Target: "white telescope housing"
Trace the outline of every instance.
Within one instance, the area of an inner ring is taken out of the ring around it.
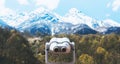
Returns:
[[[71,41],[67,38],[66,37],[62,38],[53,38],[48,42],[46,43],[45,48],[45,58],[46,64],[60,64],[58,63],[52,63],[48,62],[48,52],[54,53],[57,54],[66,54],[72,52],[73,52],[73,61],[69,63],[61,63],[64,64],[74,64],[75,62],[75,47],[74,42],[69,42]]]
[[[71,50],[71,45],[69,44],[71,44],[68,38],[52,38],[49,43],[50,43],[50,46],[49,47],[51,52],[60,53],[69,53]]]

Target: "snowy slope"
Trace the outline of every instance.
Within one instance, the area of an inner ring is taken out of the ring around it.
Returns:
[[[40,8],[38,9],[34,11],[33,11],[26,16],[23,16],[27,18],[23,21],[25,22],[23,22],[16,27],[16,28],[22,32],[27,31],[33,34],[34,35],[39,32],[40,33],[44,34],[45,36],[45,34],[48,35],[49,34],[50,36],[51,32],[51,26],[59,21],[59,19],[50,11],[44,8]]]
[[[79,24],[74,26],[73,25],[71,32],[73,32],[73,34],[96,34],[98,32],[94,30],[89,27],[88,25],[84,24]]]
[[[103,21],[97,20],[91,17],[86,15],[80,11],[75,8],[71,8],[68,12],[68,13],[65,14],[65,16],[61,16],[54,12],[43,7],[41,7],[29,13],[21,13],[17,14],[17,13],[11,15],[5,16],[0,17],[0,19],[4,20],[7,24],[13,27],[14,27],[21,32],[28,32],[32,34],[33,35],[35,35],[39,33],[45,35],[51,35],[64,33],[67,34],[93,34],[97,33],[97,31],[101,33],[105,33],[103,32],[109,33],[107,32],[110,27],[120,27],[120,24],[115,21],[114,21],[110,19],[102,20]]]
[[[5,21],[8,25],[12,27],[16,27],[25,20],[25,17],[24,16],[28,14],[26,13],[18,13],[20,14],[15,13],[10,15],[4,16],[0,16],[1,19]]]
[[[63,17],[60,17],[60,18],[62,21],[71,23],[75,25],[78,24],[85,24],[92,28],[92,29],[102,32],[106,29],[108,28],[106,27],[112,27],[110,26],[114,27],[113,26],[117,27],[115,26],[120,27],[120,24],[112,20],[108,19],[101,21],[95,19],[84,14],[75,8],[71,8],[67,14]],[[99,29],[101,30],[95,28],[103,28],[103,30]]]
[[[48,10],[43,8],[40,8],[34,11],[29,14],[28,15],[26,20],[17,26],[17,29],[21,31],[22,32],[26,31],[26,30],[31,33],[34,34],[36,34],[36,32],[45,33],[46,34],[50,34],[51,32],[51,35],[58,34],[66,33],[64,34],[80,33],[77,31],[84,30],[88,30],[92,31],[93,29],[92,29],[85,24],[83,24],[87,26],[88,27],[82,26],[82,23],[74,25],[74,24],[67,22],[63,22],[65,21],[60,18],[61,16],[58,15]],[[79,34],[85,33],[83,34],[88,34],[88,31],[86,31]],[[90,33],[92,34],[93,32]],[[43,28],[44,26],[44,30]],[[76,27],[77,26],[79,27]]]
[[[0,19],[0,27],[4,27],[2,28],[6,27],[9,27],[4,21]]]
[[[53,33],[56,34],[96,34],[98,32],[92,29],[88,26],[85,24],[80,24],[74,25],[70,23],[64,22],[60,22],[54,25],[56,27],[53,27]]]

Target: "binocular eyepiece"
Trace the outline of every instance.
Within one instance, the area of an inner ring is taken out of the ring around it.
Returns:
[[[65,47],[54,47],[53,51],[56,52],[66,52],[67,50],[67,48]]]
[[[75,47],[74,42],[69,42],[71,41],[67,38],[66,37],[62,38],[52,38],[49,43],[48,41],[45,45],[45,60],[46,64],[62,64],[60,63],[64,64],[74,64],[75,62]],[[49,62],[48,57],[49,55],[48,54],[49,52],[55,54],[60,54],[58,55],[64,54],[68,54],[72,52],[73,56],[73,61],[71,62],[66,62],[64,63],[64,61],[60,62]]]
[[[59,49],[60,48],[56,47],[52,50],[55,52],[59,52]]]

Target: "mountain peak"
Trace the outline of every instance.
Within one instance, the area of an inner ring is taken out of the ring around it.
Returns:
[[[69,11],[69,13],[73,14],[80,13],[80,11],[79,10],[75,8],[71,8]]]
[[[35,10],[30,13],[33,13],[35,14],[47,12],[49,10],[43,7],[40,7]]]
[[[82,24],[91,23],[91,22],[93,19],[92,18],[88,16],[83,13],[82,14],[80,10],[79,12],[79,10],[75,8],[71,8],[67,14],[65,14],[65,15],[62,19],[63,21],[71,23],[75,25],[78,24]]]

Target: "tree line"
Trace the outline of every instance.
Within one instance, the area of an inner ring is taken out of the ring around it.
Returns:
[[[119,64],[120,62],[120,35],[118,34],[108,34],[104,35],[100,34],[93,34],[81,35],[69,34],[71,35],[61,34],[52,36],[48,36],[42,37],[42,40],[40,41],[33,41],[33,44],[30,44],[29,41],[18,32],[14,30],[4,29],[0,28],[0,64],[45,64],[45,43],[50,41],[49,40],[53,37],[66,37],[70,39],[70,41],[76,42],[75,43],[76,59],[76,63],[74,64]],[[68,62],[72,60],[71,55],[71,54],[59,56],[57,57],[52,57],[55,55],[50,54],[49,56],[49,60],[52,61],[56,62],[57,61],[64,61]]]

